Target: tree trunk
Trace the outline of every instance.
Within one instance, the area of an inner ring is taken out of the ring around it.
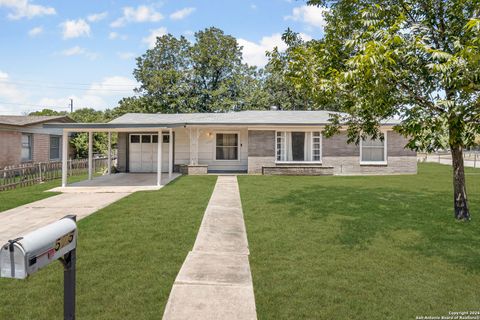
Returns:
[[[465,177],[463,155],[463,150],[462,146],[457,145],[455,146],[451,146],[452,159],[453,175],[454,197],[454,202],[455,218],[458,220],[462,220],[466,221],[470,220],[470,215],[468,207],[467,194],[466,190]]]

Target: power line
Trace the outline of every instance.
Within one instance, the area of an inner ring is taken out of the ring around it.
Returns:
[[[12,83],[19,84],[30,84],[28,83],[37,84],[44,84],[44,82],[29,80],[11,80],[4,78],[0,80],[0,82]],[[83,83],[67,82],[64,82],[60,83],[52,83],[49,85],[61,85],[63,84],[75,86],[92,86],[92,83]],[[135,85],[121,84],[100,84],[101,86],[114,87],[129,87],[133,88],[137,87]]]
[[[88,88],[74,87],[52,86],[48,85],[32,84],[22,84],[10,81],[4,83],[15,84],[22,87],[28,87],[47,88],[63,90],[77,90],[84,91],[103,92],[132,92],[134,88],[130,89],[107,89]]]
[[[39,105],[27,103],[17,103],[0,101],[0,105],[15,105],[22,106],[26,108],[29,107],[38,108],[57,109],[67,109],[67,111],[70,107],[71,106],[65,107],[52,106],[44,105]]]

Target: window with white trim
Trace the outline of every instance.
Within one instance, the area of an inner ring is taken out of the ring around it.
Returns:
[[[32,159],[32,134],[22,134],[21,141],[21,147],[22,145],[21,154],[21,160],[24,161],[31,161]]]
[[[238,160],[238,151],[239,139],[237,133],[216,133],[216,155],[215,160]]]
[[[386,140],[383,133],[381,136],[374,140],[370,138],[362,139],[361,142],[361,162],[366,163],[382,163],[386,162]]]
[[[281,162],[321,162],[321,138],[322,140],[321,132],[317,131],[310,132],[306,131],[276,131],[276,161]]]

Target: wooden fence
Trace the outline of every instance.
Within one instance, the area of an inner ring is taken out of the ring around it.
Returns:
[[[35,163],[31,163],[15,166],[6,167],[0,170],[0,191],[8,190],[32,185],[59,178],[61,178],[62,172],[62,162]],[[68,176],[74,176],[88,173],[88,159],[72,159],[68,161]],[[97,158],[93,160],[93,172],[98,172],[103,170],[108,167],[108,162],[107,158]]]

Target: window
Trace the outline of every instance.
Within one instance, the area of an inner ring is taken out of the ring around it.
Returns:
[[[158,135],[152,135],[152,143],[158,143]]]
[[[321,161],[321,136],[320,132],[312,132],[312,161]]]
[[[151,143],[151,135],[142,135],[141,138],[142,143]]]
[[[297,132],[292,132],[278,131],[276,134],[276,160],[279,162],[321,162],[321,135],[320,131],[308,132],[301,131]]]
[[[238,160],[238,134],[234,133],[216,133],[216,160]]]
[[[60,159],[60,137],[58,136],[50,136],[50,160],[56,160]]]
[[[140,135],[131,135],[130,138],[130,142],[133,143],[140,143]]]
[[[163,143],[169,143],[170,139],[169,138],[169,134],[164,134],[163,137]]]
[[[31,161],[32,159],[32,135],[30,134],[22,134],[21,142],[22,148],[21,153],[21,157],[22,161]]]
[[[367,163],[365,164],[371,163],[375,164],[376,163],[386,163],[386,137],[382,133],[380,137],[375,140],[370,138],[362,139],[360,143],[361,151],[361,163]]]

